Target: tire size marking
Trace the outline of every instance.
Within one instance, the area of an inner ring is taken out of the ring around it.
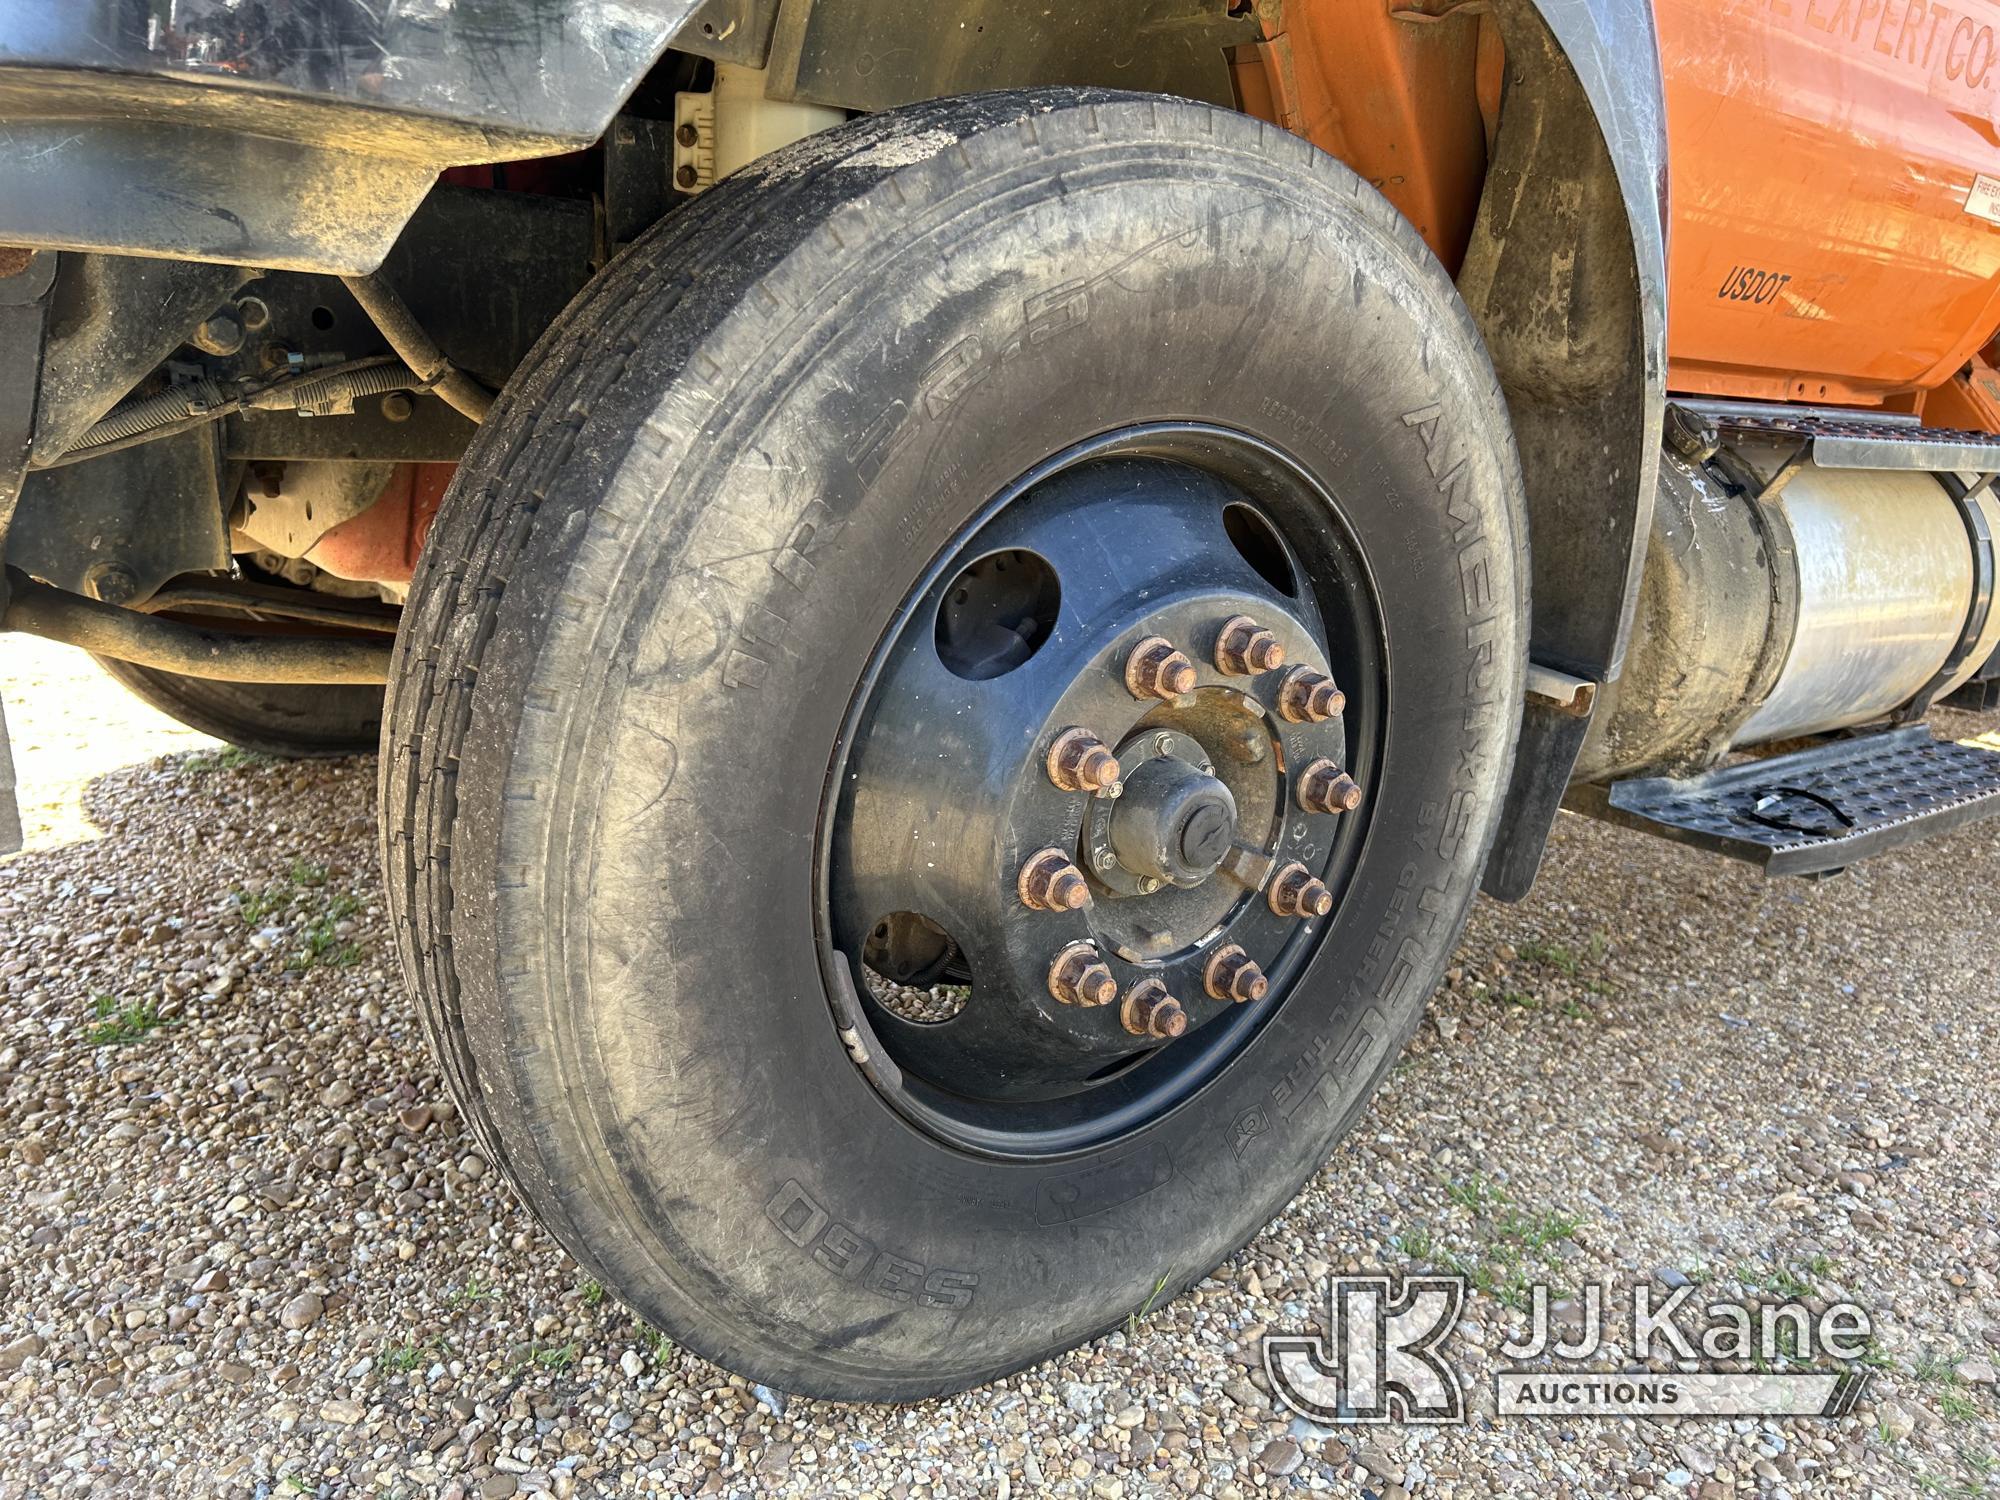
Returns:
[[[893,1302],[944,1310],[963,1310],[971,1306],[979,1279],[976,1273],[927,1267],[919,1261],[881,1249],[829,1214],[796,1180],[787,1180],[765,1207],[765,1215],[788,1240],[829,1273]]]

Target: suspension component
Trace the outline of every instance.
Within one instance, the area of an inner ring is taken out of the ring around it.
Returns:
[[[1049,778],[1058,789],[1116,798],[1123,790],[1117,758],[1098,737],[1082,727],[1070,727],[1057,736],[1048,753],[1046,767]]]
[[[1274,634],[1247,615],[1236,615],[1225,621],[1218,635],[1213,657],[1217,669],[1229,676],[1257,675],[1281,666],[1285,659],[1285,650]]]
[[[1049,847],[1034,853],[1023,865],[1016,881],[1021,902],[1032,909],[1046,911],[1072,911],[1081,909],[1090,903],[1090,893],[1084,876],[1060,849]]]
[[[1124,681],[1135,698],[1157,698],[1171,700],[1191,692],[1196,684],[1196,672],[1191,660],[1163,636],[1148,636],[1136,644],[1127,659],[1124,670]]]
[[[1109,1004],[1117,995],[1116,979],[1091,942],[1076,942],[1065,947],[1058,953],[1049,970],[1048,985],[1051,993],[1063,1004],[1093,1007]]]
[[[1333,902],[1331,891],[1302,864],[1294,862],[1282,868],[1272,882],[1267,897],[1270,908],[1277,916],[1311,918],[1325,916],[1331,909]]]
[[[1292,723],[1318,723],[1332,718],[1345,708],[1345,697],[1331,678],[1301,665],[1286,673],[1280,688],[1277,707],[1281,716]]]
[[[1231,944],[1220,949],[1209,959],[1204,971],[1204,984],[1208,994],[1218,1001],[1243,1003],[1261,1000],[1268,991],[1268,980],[1261,969],[1240,946]]]
[[[1182,1035],[1187,1029],[1187,1018],[1182,1008],[1159,979],[1149,978],[1138,981],[1127,991],[1121,1011],[1121,1019],[1125,1029],[1135,1035],[1169,1039]]]
[[[1354,811],[1364,798],[1360,788],[1333,760],[1321,758],[1306,766],[1300,776],[1297,789],[1297,800],[1305,812],[1335,814]]]

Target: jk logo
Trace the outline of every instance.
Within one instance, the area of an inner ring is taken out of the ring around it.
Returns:
[[[1321,1424],[1388,1422],[1454,1424],[1464,1421],[1463,1394],[1456,1374],[1435,1351],[1455,1326],[1463,1308],[1467,1286],[1461,1277],[1414,1276],[1403,1278],[1398,1293],[1388,1276],[1332,1277],[1328,1294],[1328,1340],[1312,1335],[1271,1336],[1265,1340],[1264,1361],[1274,1394],[1293,1410]]]

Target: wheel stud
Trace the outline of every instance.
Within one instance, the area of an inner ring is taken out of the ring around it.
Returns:
[[[1017,880],[1018,893],[1022,902],[1030,908],[1045,911],[1074,911],[1088,905],[1091,899],[1085,877],[1060,849],[1044,848],[1032,855],[1022,867]]]
[[[1232,676],[1256,675],[1281,666],[1285,659],[1285,649],[1270,630],[1260,626],[1250,616],[1238,615],[1225,621],[1219,633],[1213,658],[1219,671]]]
[[[1334,717],[1345,708],[1345,697],[1330,677],[1301,665],[1287,673],[1280,688],[1278,706],[1280,715],[1292,723],[1318,723]]]
[[[1085,941],[1068,945],[1057,954],[1048,974],[1048,987],[1056,999],[1066,1005],[1096,1007],[1110,1003],[1117,995],[1116,979],[1093,945]]]
[[[1054,785],[1063,791],[1080,792],[1115,798],[1123,791],[1117,757],[1091,731],[1074,726],[1059,734],[1049,750],[1046,762],[1047,774]]]
[[[1150,978],[1139,981],[1127,991],[1121,1010],[1121,1019],[1125,1028],[1134,1035],[1169,1039],[1182,1035],[1188,1026],[1185,1013],[1160,980]]]
[[[1269,906],[1274,913],[1282,917],[1315,918],[1325,916],[1332,908],[1332,895],[1329,889],[1302,864],[1295,862],[1284,867],[1272,881],[1268,895]]]
[[[1355,810],[1364,798],[1360,788],[1333,760],[1322,758],[1308,764],[1301,774],[1297,790],[1297,801],[1306,812],[1336,814]]]
[[[1173,699],[1191,692],[1196,685],[1196,671],[1190,659],[1163,637],[1153,636],[1141,640],[1133,649],[1125,664],[1124,681],[1135,698]]]
[[[1261,969],[1239,945],[1229,945],[1219,950],[1211,957],[1204,971],[1204,984],[1209,995],[1218,1001],[1242,1003],[1261,1000],[1268,991],[1268,981]]]

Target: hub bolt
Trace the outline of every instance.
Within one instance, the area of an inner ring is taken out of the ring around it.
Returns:
[[[1330,677],[1301,665],[1287,673],[1280,687],[1278,709],[1282,717],[1293,723],[1318,723],[1334,717],[1344,709],[1345,697]]]
[[[1122,791],[1119,765],[1115,755],[1091,731],[1073,726],[1059,734],[1051,746],[1046,761],[1047,774],[1054,785],[1063,791],[1082,792],[1116,798]]]
[[[1022,902],[1030,908],[1045,911],[1073,911],[1085,907],[1091,900],[1085,877],[1060,849],[1049,847],[1034,853],[1022,867],[1017,880],[1018,893]]]
[[[1333,760],[1322,758],[1308,764],[1301,774],[1297,790],[1297,799],[1302,809],[1313,813],[1336,814],[1356,810],[1363,800],[1362,790]]]
[[[1163,1040],[1181,1036],[1188,1026],[1185,1012],[1159,979],[1149,978],[1137,982],[1127,991],[1121,1010],[1121,1019],[1125,1029],[1137,1036],[1149,1036]]]
[[[1272,881],[1268,894],[1269,907],[1277,916],[1311,918],[1325,916],[1332,908],[1332,895],[1329,889],[1302,864],[1295,862],[1284,867]]]
[[[1261,969],[1240,946],[1230,945],[1219,950],[1211,957],[1204,971],[1204,983],[1209,995],[1219,1001],[1241,1003],[1261,1000],[1268,991],[1268,981]]]
[[[1214,652],[1215,665],[1226,675],[1237,676],[1255,675],[1280,667],[1285,659],[1285,649],[1270,630],[1260,626],[1250,616],[1238,615],[1225,621],[1219,633]]]
[[[1190,659],[1163,637],[1153,636],[1141,640],[1133,649],[1125,664],[1124,681],[1135,698],[1173,699],[1191,692],[1196,684],[1196,671]]]
[[[1093,945],[1087,942],[1077,942],[1067,946],[1058,953],[1049,970],[1048,987],[1056,999],[1066,1005],[1096,1007],[1110,1003],[1118,996],[1116,979]]]

